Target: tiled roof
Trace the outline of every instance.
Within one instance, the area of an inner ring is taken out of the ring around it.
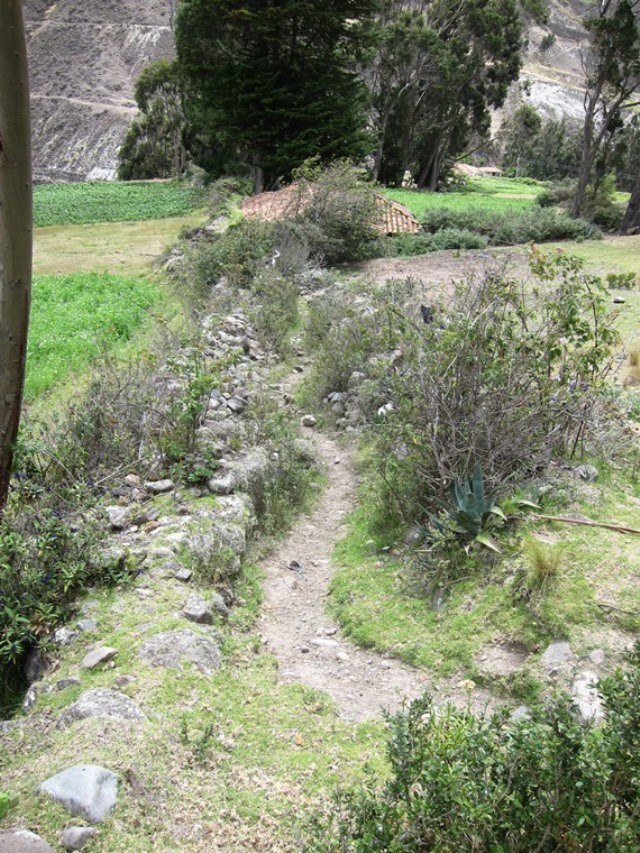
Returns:
[[[242,213],[246,218],[267,221],[293,217],[302,214],[309,203],[313,194],[313,186],[303,186],[295,183],[283,189],[273,192],[266,192],[246,199],[242,207]],[[380,215],[375,225],[376,229],[386,234],[407,233],[417,233],[420,229],[420,225],[407,208],[376,193],[376,204]]]

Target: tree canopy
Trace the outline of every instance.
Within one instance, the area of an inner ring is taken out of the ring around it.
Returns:
[[[447,159],[462,154],[472,135],[487,133],[490,121],[490,109],[503,105],[510,83],[517,78],[521,66],[522,18],[515,0],[467,0],[454,4],[447,0],[424,1],[386,0],[379,27],[377,52],[369,73],[374,111],[374,125],[379,138],[375,175],[384,182],[398,183],[408,169],[420,186],[436,189]]]
[[[281,177],[288,178],[296,167],[313,155],[327,161],[341,157],[361,157],[368,149],[365,127],[366,89],[355,72],[355,60],[364,43],[367,26],[378,0],[325,0],[321,3],[292,0],[183,0],[176,17],[176,43],[179,63],[184,78],[187,110],[193,127],[213,155],[222,161],[236,157],[252,168],[256,190],[273,184]]]

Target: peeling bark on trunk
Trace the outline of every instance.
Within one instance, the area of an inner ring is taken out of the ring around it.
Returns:
[[[13,446],[18,433],[23,391],[30,298],[32,261],[32,193],[29,95],[26,47],[21,0],[1,0],[0,5],[0,514],[5,504],[9,486]]]

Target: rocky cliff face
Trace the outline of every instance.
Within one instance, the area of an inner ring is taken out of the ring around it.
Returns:
[[[147,63],[172,55],[173,47],[171,28],[174,0],[23,0],[29,49],[32,102],[34,176],[36,181],[72,181],[114,177],[117,152],[127,128],[136,112],[133,90],[136,78]]]

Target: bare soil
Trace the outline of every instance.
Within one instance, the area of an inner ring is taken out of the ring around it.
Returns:
[[[300,682],[329,694],[336,704],[341,717],[351,721],[362,721],[379,716],[383,709],[392,712],[398,710],[404,702],[420,696],[428,689],[437,702],[447,702],[481,711],[493,704],[488,694],[471,686],[472,695],[464,683],[437,683],[424,671],[408,666],[393,658],[357,646],[342,635],[338,626],[324,611],[333,573],[332,554],[335,543],[345,532],[345,520],[356,504],[357,481],[352,450],[326,435],[308,429],[308,434],[327,473],[328,483],[312,514],[300,517],[287,540],[263,564],[265,573],[263,614],[259,626],[265,646],[278,658],[281,681]]]

